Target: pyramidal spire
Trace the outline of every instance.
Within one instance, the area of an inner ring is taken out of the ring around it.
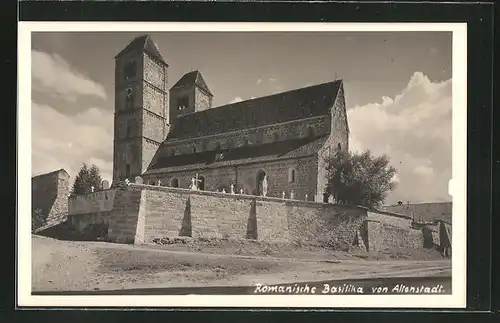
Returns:
[[[160,52],[156,44],[151,37],[152,36],[145,34],[147,35],[142,35],[135,38],[121,51],[115,56],[115,59],[130,53],[145,53],[152,57],[152,58],[157,60],[164,64],[168,65],[163,57]]]

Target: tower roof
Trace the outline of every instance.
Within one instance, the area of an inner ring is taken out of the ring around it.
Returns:
[[[114,57],[117,58],[129,53],[135,52],[139,52],[145,53],[168,66],[168,65],[162,56],[158,48],[152,39],[150,35],[144,35],[137,37],[130,42],[126,47]]]
[[[188,85],[193,85],[193,84],[197,86],[208,93],[211,96],[213,96],[201,74],[202,73],[197,70],[184,74],[179,80],[171,89],[182,87]]]

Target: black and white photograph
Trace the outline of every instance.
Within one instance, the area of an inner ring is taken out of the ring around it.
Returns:
[[[355,307],[364,306],[419,307],[459,307],[465,305],[466,228],[465,197],[466,159],[466,27],[462,24],[358,24],[148,23],[53,23],[19,23],[19,56],[31,63],[20,66],[19,93],[19,184],[23,201],[18,213],[19,301],[29,306],[144,306]]]

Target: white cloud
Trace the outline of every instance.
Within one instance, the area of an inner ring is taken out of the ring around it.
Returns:
[[[104,99],[106,98],[106,93],[104,87],[73,68],[69,63],[60,56],[56,54],[50,54],[40,51],[32,50],[32,84],[33,88],[65,99],[69,101],[75,101],[78,96],[92,96]]]
[[[103,178],[111,182],[112,176],[113,124],[113,116],[110,112],[96,108],[91,108],[73,116],[68,116],[58,112],[50,106],[39,104],[32,102],[32,176],[63,168],[69,173],[73,182],[82,163],[95,164],[100,168]]]
[[[232,98],[234,99],[230,101],[230,105],[232,103],[235,103],[243,101],[244,100],[240,97],[234,97],[236,98]]]
[[[260,78],[258,79],[257,80],[256,84],[258,85],[262,83],[264,81]]]
[[[269,81],[272,82],[276,82],[277,80],[277,78],[273,77],[269,77]]]
[[[391,160],[391,164],[398,170],[398,187],[388,198],[388,203],[395,203],[399,200],[414,202],[446,201],[452,199],[448,194],[448,183],[451,178],[451,147],[452,127],[451,110],[452,112],[451,79],[440,83],[432,82],[422,73],[416,72],[401,93],[394,98],[382,97],[380,103],[371,103],[364,106],[357,106],[347,112],[351,134],[349,148],[354,151],[369,149],[376,155],[387,154]]]

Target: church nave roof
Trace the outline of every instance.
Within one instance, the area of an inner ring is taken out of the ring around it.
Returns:
[[[166,140],[194,138],[257,127],[324,115],[328,115],[342,86],[342,80],[335,81],[298,89],[258,98],[225,105],[193,113],[180,117],[172,122],[172,128]]]
[[[244,146],[230,149],[206,151],[189,154],[185,154],[166,156],[167,155],[160,156],[156,162],[150,166],[146,174],[161,172],[169,172],[180,171],[190,169],[198,169],[210,167],[219,167],[256,162],[270,161],[280,159],[296,158],[312,156],[318,153],[325,143],[329,135],[323,135],[321,136],[282,141],[252,146]],[[223,158],[220,160],[216,160],[216,154],[222,154]]]

